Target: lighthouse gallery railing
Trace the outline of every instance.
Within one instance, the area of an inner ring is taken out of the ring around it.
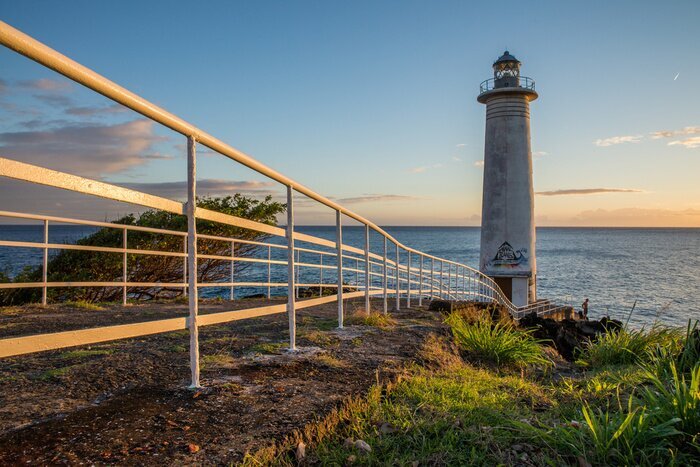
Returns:
[[[277,313],[288,312],[291,350],[295,348],[296,310],[334,301],[338,303],[338,326],[343,327],[344,309],[343,298],[364,297],[366,311],[371,307],[370,296],[383,296],[382,311],[388,313],[391,300],[397,310],[403,298],[407,307],[414,299],[420,305],[425,297],[484,301],[501,304],[518,316],[539,306],[518,309],[510,302],[492,279],[466,265],[424,253],[402,244],[374,223],[278,172],[183,120],[74,61],[5,23],[0,21],[0,43],[5,46],[126,107],[184,136],[187,140],[188,180],[188,200],[184,203],[109,184],[0,157],[0,176],[188,216],[188,232],[183,232],[58,217],[0,211],[0,216],[42,221],[44,226],[44,242],[0,241],[2,247],[34,248],[43,251],[43,281],[28,283],[2,283],[0,288],[32,287],[42,289],[42,302],[46,304],[48,287],[119,287],[123,289],[122,299],[126,304],[129,287],[158,287],[181,288],[187,292],[189,299],[189,317],[9,338],[0,340],[0,357],[139,336],[188,328],[190,332],[190,356],[193,386],[199,386],[198,327]],[[284,185],[287,192],[287,223],[282,228],[196,207],[196,148],[202,145]],[[268,253],[266,258],[251,258],[224,256],[212,258],[230,263],[249,261],[268,264],[267,281],[235,281],[232,274],[230,282],[197,283],[197,260],[208,256],[197,254],[197,238],[206,238],[230,242],[242,242],[246,240],[196,235],[196,218],[248,229],[287,240],[284,245],[262,242],[252,242]],[[48,282],[47,277],[48,249],[79,249],[123,254],[124,267],[121,279],[110,282]],[[198,289],[204,287],[229,287],[245,287],[265,287],[269,298],[272,288],[287,289],[287,303],[204,315],[198,315]],[[186,265],[182,280],[174,283],[128,281],[126,255],[160,255],[181,257]],[[336,242],[296,231],[294,227],[294,192],[301,193],[336,212]],[[122,248],[49,243],[49,228],[52,223],[68,223],[123,230]],[[135,229],[183,238],[183,248],[181,252],[147,251],[128,248],[127,234]],[[343,243],[342,215],[363,224],[365,244],[363,250]],[[336,288],[337,294],[298,301],[294,292],[300,287]],[[297,283],[300,267],[321,270],[319,283]],[[287,282],[274,282],[270,274],[269,264],[287,265]],[[370,230],[382,235],[382,255],[370,251]],[[355,274],[354,291],[343,293],[343,285],[347,286],[348,273]],[[286,260],[272,259],[272,249],[286,251]],[[334,283],[324,283],[321,273],[330,270],[335,279]],[[300,248],[294,242],[310,243],[318,248]],[[300,261],[300,254],[318,259]],[[322,261],[324,257],[336,258],[331,263]],[[401,251],[406,258],[405,265],[401,261]]]

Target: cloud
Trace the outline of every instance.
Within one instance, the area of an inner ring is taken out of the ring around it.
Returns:
[[[128,109],[119,104],[114,104],[106,106],[99,106],[95,107],[85,106],[80,107],[80,106],[69,107],[64,110],[65,113],[69,115],[80,116],[91,116],[103,114],[110,114],[126,112]]]
[[[484,160],[478,160],[474,162],[474,167],[483,168],[484,166]]]
[[[76,174],[99,178],[106,174],[119,173],[147,163],[152,160],[170,158],[154,151],[154,144],[167,139],[154,133],[154,123],[148,120],[140,119],[129,122],[111,125],[83,124],[71,124],[48,130],[10,132],[0,133],[0,155],[40,166]]]
[[[58,107],[68,107],[73,106],[73,100],[69,97],[65,95],[61,94],[35,94],[33,97],[45,104],[49,106]]]
[[[430,166],[425,166],[415,167],[408,170],[411,173],[423,173],[429,170],[437,168],[442,168],[444,165],[442,163],[438,163]]]
[[[28,80],[20,81],[18,84],[21,88],[39,91],[44,91],[57,92],[66,91],[71,89],[71,83],[67,81],[42,78],[44,79]]]
[[[452,160],[456,162],[461,162],[464,160],[459,157],[455,156],[454,157],[453,155]]]
[[[268,181],[230,181],[218,179],[202,179],[197,181],[197,194],[202,195],[221,196],[232,195],[236,193],[261,194],[265,195],[275,193],[271,188],[280,186],[276,182]],[[175,182],[159,182],[127,183],[121,184],[125,187],[167,198],[174,199],[183,199],[186,197],[187,189],[186,181],[177,181]]]
[[[341,204],[350,204],[374,202],[383,202],[406,201],[413,201],[421,199],[417,197],[405,195],[381,194],[365,194],[361,196],[341,198],[336,201]]]
[[[651,138],[654,139],[668,138],[677,136],[686,135],[691,135],[700,134],[700,126],[689,126],[679,130],[666,130],[658,131],[650,133]]]
[[[561,189],[557,190],[536,192],[535,194],[543,196],[579,195],[589,195],[607,193],[642,193],[642,190],[634,189],[610,188],[589,188],[587,189]]]
[[[465,143],[460,143],[455,145],[456,148],[459,148],[467,146],[467,144]]]
[[[678,145],[690,149],[700,147],[700,136],[690,136],[693,135],[700,135],[700,126],[689,126],[679,130],[663,130],[650,133],[652,139],[672,138],[680,136],[689,136],[688,138],[676,139],[667,143],[670,146]]]
[[[637,135],[633,136],[616,136],[603,139],[599,139],[593,142],[596,146],[603,147],[620,144],[627,143],[637,143],[642,139],[643,135]]]
[[[537,159],[545,156],[550,154],[544,151],[537,151],[532,153],[533,158]]]
[[[700,137],[692,137],[682,140],[675,140],[668,143],[669,146],[676,145],[680,145],[685,147],[689,149],[700,147]]]

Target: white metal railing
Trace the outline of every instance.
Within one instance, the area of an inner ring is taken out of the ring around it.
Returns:
[[[395,296],[395,308],[400,309],[402,297],[409,307],[416,298],[420,306],[425,298],[438,298],[487,301],[502,304],[516,316],[522,312],[510,302],[492,279],[469,266],[421,252],[402,244],[376,224],[287,177],[181,119],[8,25],[0,21],[0,43],[5,46],[128,108],[184,136],[187,141],[187,202],[180,202],[101,182],[0,157],[0,176],[128,203],[188,216],[187,232],[181,232],[75,219],[2,211],[0,215],[42,221],[44,226],[44,242],[0,241],[0,246],[9,247],[35,248],[43,251],[42,282],[0,284],[0,288],[35,287],[42,289],[42,304],[47,302],[47,289],[54,287],[122,287],[122,302],[128,301],[129,287],[164,287],[185,289],[189,297],[189,317],[97,328],[60,333],[35,335],[0,340],[0,357],[188,328],[190,332],[191,385],[199,387],[199,360],[198,327],[287,311],[289,318],[290,351],[296,348],[296,310],[337,300],[339,327],[343,328],[344,298],[364,297],[366,311],[371,307],[371,295],[381,295],[383,313],[389,312],[389,295]],[[286,186],[287,224],[282,228],[196,207],[196,148],[202,145]],[[122,276],[111,282],[48,282],[48,249],[80,249],[122,254],[123,258]],[[265,259],[197,254],[198,239],[213,239],[231,242],[232,246],[243,239],[214,237],[196,234],[196,218],[251,230],[276,238],[285,238],[285,245],[262,242],[247,242],[268,252]],[[287,288],[287,304],[202,315],[198,314],[198,288],[203,287],[230,287],[230,298],[234,298],[234,287],[262,286],[270,297],[272,288]],[[123,229],[122,247],[102,247],[49,243],[49,226],[56,222]],[[164,255],[184,258],[182,282],[157,283],[128,282],[128,255]],[[295,231],[294,192],[302,194],[334,210],[336,214],[336,240],[332,241]],[[128,234],[131,229],[183,237],[183,250],[176,252],[152,251],[128,248]],[[227,282],[197,283],[198,259],[213,259],[231,262],[231,279]],[[245,261],[267,265],[267,282],[234,280],[235,263]],[[350,217],[364,226],[364,249],[343,244],[342,216]],[[318,287],[321,295],[324,288],[337,288],[337,294],[298,301],[299,287]],[[274,282],[270,270],[271,265],[287,265],[286,282]],[[301,282],[300,268],[319,270],[321,278],[318,282]],[[382,255],[370,251],[370,231],[383,236]],[[322,272],[331,269],[338,270],[334,283],[324,283]],[[286,249],[286,261],[272,259],[272,249]],[[354,291],[344,293],[343,288],[354,272]],[[328,251],[296,246],[298,241],[329,249]],[[299,261],[301,254],[316,256],[318,263],[311,260]],[[335,258],[335,264],[323,264],[323,257]],[[402,265],[400,255],[402,251],[407,255],[407,262]],[[394,253],[388,247],[389,242],[395,246]]]

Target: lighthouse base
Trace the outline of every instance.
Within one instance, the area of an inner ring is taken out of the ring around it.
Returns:
[[[528,305],[530,302],[535,301],[534,292],[531,297],[530,290],[531,278],[527,277],[512,277],[494,276],[493,279],[507,297],[514,305],[519,307]]]

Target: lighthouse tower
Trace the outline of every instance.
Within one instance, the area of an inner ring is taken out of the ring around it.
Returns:
[[[536,300],[536,269],[533,178],[530,136],[530,122],[529,103],[539,97],[534,88],[534,81],[520,75],[520,62],[506,50],[503,55],[493,64],[494,78],[483,81],[477,101],[486,105],[486,116],[480,266],[481,271],[494,279],[515,306],[523,306]]]

